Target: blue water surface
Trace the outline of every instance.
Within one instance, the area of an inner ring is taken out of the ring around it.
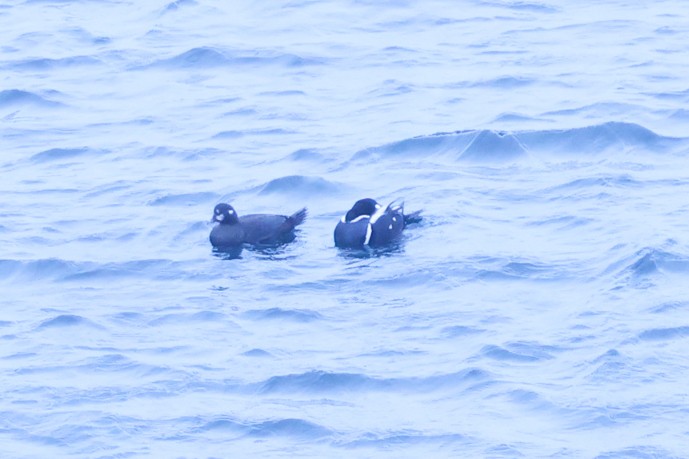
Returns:
[[[689,452],[689,357],[689,131],[689,3],[673,1],[589,0],[284,1],[264,2],[22,0],[0,4],[0,293],[0,458],[423,457],[681,458]],[[291,245],[245,252],[237,260],[212,252],[208,239],[213,206],[226,200],[241,213],[292,213],[306,205],[310,214]],[[361,197],[405,201],[407,211],[423,209],[424,221],[408,229],[400,246],[378,253],[351,253],[334,248],[331,231],[342,214]]]

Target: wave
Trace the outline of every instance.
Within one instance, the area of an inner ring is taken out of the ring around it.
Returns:
[[[544,157],[571,154],[581,157],[613,152],[647,151],[659,153],[668,153],[689,146],[689,138],[665,137],[637,124],[618,122],[608,122],[602,124],[572,129],[510,132],[489,130],[470,130],[416,137],[377,147],[365,149],[354,154],[350,161],[367,161],[384,159],[390,157],[421,157],[444,156],[454,160],[475,162],[488,161],[510,161],[536,154]]]
[[[249,310],[243,313],[243,316],[253,320],[286,320],[305,323],[323,319],[323,316],[319,313],[315,311],[300,309],[283,309],[278,307],[261,310]]]
[[[481,350],[481,355],[493,359],[503,361],[526,362],[535,362],[552,359],[552,355],[548,351],[553,349],[549,347],[535,344],[517,343],[509,344],[509,349],[495,345],[484,346]]]
[[[658,248],[648,247],[638,251],[632,256],[616,262],[609,266],[607,271],[619,270],[622,265],[621,274],[627,274],[634,278],[640,278],[645,277],[662,272],[677,272],[684,273],[689,271],[689,257],[673,253]]]
[[[596,456],[596,459],[617,459],[621,458],[640,459],[652,459],[656,458],[675,459],[681,459],[682,456],[673,455],[669,450],[654,446],[647,446],[641,445],[639,446],[628,447],[620,449],[604,452]]]
[[[338,193],[342,187],[337,183],[329,181],[319,177],[296,175],[292,175],[275,179],[259,187],[259,194],[295,194],[311,196],[314,195],[329,195]]]
[[[41,163],[76,158],[90,155],[103,154],[105,151],[92,149],[87,147],[81,147],[79,148],[55,148],[39,152],[30,157],[30,161],[36,163]]]
[[[683,338],[689,336],[689,326],[679,326],[681,327],[658,328],[649,329],[644,331],[640,333],[639,338],[643,340],[669,340],[679,338]]]
[[[57,69],[78,67],[83,66],[96,65],[101,63],[101,61],[95,58],[88,56],[71,56],[73,57],[57,58],[59,59],[45,58],[31,59],[13,63],[12,67],[22,70],[47,71]]]
[[[87,319],[81,316],[72,314],[63,314],[44,321],[36,328],[40,329],[57,328],[80,326],[85,326],[98,328],[102,328],[102,327]]]
[[[315,439],[332,435],[332,431],[324,427],[314,423],[300,419],[290,419],[285,419],[266,421],[253,425],[247,434],[254,437],[262,437],[280,435],[280,436],[299,437]]]
[[[170,58],[157,61],[149,65],[154,67],[159,66],[170,68],[186,69],[190,67],[199,68],[208,68],[224,66],[257,65],[276,65],[286,67],[298,67],[322,63],[319,59],[304,58],[294,54],[255,50],[256,51],[232,51],[209,47],[196,47]]]
[[[218,200],[218,196],[216,193],[208,192],[198,192],[194,193],[169,194],[154,199],[149,202],[148,205],[153,206],[186,206],[195,205],[201,203],[214,202]]]
[[[87,261],[77,262],[55,258],[27,260],[0,259],[0,278],[6,281],[11,281],[16,279],[37,280],[48,279],[69,282],[91,280],[109,280],[114,278],[139,277],[146,273],[152,273],[156,276],[169,277],[176,277],[178,273],[170,272],[170,266],[178,264],[165,259],[138,260],[123,262],[100,263]]]
[[[340,444],[340,446],[348,448],[367,448],[372,447],[385,449],[396,446],[411,445],[416,445],[439,444],[443,445],[455,443],[470,443],[470,439],[460,434],[446,434],[432,435],[415,432],[402,432],[398,433],[392,433],[384,435],[368,433],[364,435],[364,438]]]
[[[55,107],[64,106],[64,104],[46,98],[32,92],[15,89],[6,90],[0,91],[0,107],[8,107],[22,105],[28,105],[44,107]]]
[[[535,12],[552,13],[558,12],[559,9],[550,5],[538,2],[512,1],[506,2],[482,1],[478,4],[493,7],[521,11]]]
[[[321,371],[310,371],[305,373],[271,377],[265,382],[258,384],[258,391],[262,393],[301,392],[307,393],[381,391],[395,390],[402,391],[431,391],[448,388],[455,389],[465,386],[471,386],[476,383],[484,382],[489,377],[487,372],[476,368],[469,368],[458,372],[427,377],[391,378],[385,379],[372,377],[355,373],[336,373]]]
[[[289,418],[250,422],[235,419],[225,416],[209,419],[199,419],[193,418],[192,421],[197,421],[200,425],[192,429],[193,434],[199,434],[216,431],[229,431],[241,435],[260,438],[265,437],[274,437],[278,436],[283,437],[300,438],[312,440],[330,436],[334,433],[330,429],[306,420],[297,418]],[[191,420],[187,417],[186,421]]]

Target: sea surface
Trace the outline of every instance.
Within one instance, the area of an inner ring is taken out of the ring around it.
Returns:
[[[0,458],[689,458],[689,2],[674,0],[379,0],[173,1],[13,0],[0,2]],[[245,250],[238,260],[213,252],[208,240],[213,206],[229,201],[239,212],[291,214],[306,205],[310,213],[293,243],[272,249]],[[335,249],[332,232],[341,215],[362,197],[404,201],[407,211],[423,210],[424,221],[407,229],[402,244],[388,251],[356,253]]]

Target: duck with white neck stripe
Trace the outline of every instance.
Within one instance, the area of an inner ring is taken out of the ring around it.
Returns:
[[[420,210],[407,215],[404,214],[403,202],[397,200],[384,207],[372,198],[358,200],[349,211],[339,221],[334,232],[335,245],[340,248],[363,249],[367,247],[376,248],[388,246],[399,239],[403,230],[408,224],[421,221]]]

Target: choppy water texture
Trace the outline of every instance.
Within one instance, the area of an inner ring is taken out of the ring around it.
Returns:
[[[660,458],[687,457],[688,443],[689,245],[689,110],[689,3],[674,1],[291,1],[259,2],[29,0],[0,4],[1,134],[0,279],[0,457],[537,457]],[[240,213],[273,212],[288,214],[308,205],[310,215],[293,244],[275,250],[245,251],[238,261],[214,255],[207,239],[212,208],[219,201],[230,201]],[[336,221],[356,199],[369,196],[385,202],[404,197],[408,210],[424,209],[425,222],[408,230],[401,248],[368,256],[337,251],[331,237]]]

